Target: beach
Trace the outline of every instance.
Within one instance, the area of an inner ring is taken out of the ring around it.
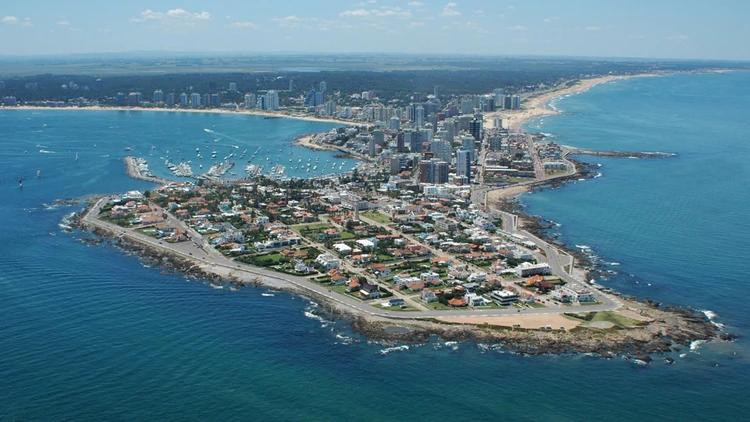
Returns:
[[[165,108],[105,106],[89,106],[77,107],[73,106],[61,107],[33,106],[29,105],[23,105],[19,106],[0,106],[0,110],[4,109],[9,110],[71,110],[104,111],[166,112],[169,113],[199,113],[222,114],[234,114],[265,117],[266,118],[285,118],[324,123],[332,123],[353,126],[369,126],[366,123],[343,120],[331,117],[320,117],[297,113],[290,113],[282,111],[269,111],[249,109],[239,109],[235,110],[221,109],[199,109]]]
[[[595,86],[615,81],[628,79],[636,77],[658,76],[660,74],[654,73],[643,73],[645,74],[625,75],[610,75],[578,80],[571,85],[560,86],[554,87],[544,91],[534,93],[524,98],[521,110],[502,110],[485,114],[485,127],[493,128],[493,119],[496,117],[502,117],[504,126],[511,131],[520,132],[524,123],[532,119],[548,115],[553,115],[559,113],[559,111],[549,106],[550,101],[560,97],[568,96],[582,93],[587,91]]]

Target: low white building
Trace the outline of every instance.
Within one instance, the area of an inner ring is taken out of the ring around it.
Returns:
[[[321,265],[324,269],[328,270],[340,267],[341,262],[338,258],[333,255],[329,253],[319,254],[315,261],[315,262]]]
[[[475,293],[467,293],[464,297],[468,305],[473,307],[478,306],[486,306],[489,302],[487,299],[482,296]]]
[[[518,294],[512,291],[505,289],[501,290],[493,290],[490,296],[494,300],[501,306],[507,306],[517,302],[519,298]]]
[[[340,254],[345,255],[351,254],[352,250],[353,249],[344,243],[337,243],[332,246],[332,247],[336,252]]]
[[[524,262],[515,267],[517,275],[521,277],[527,277],[535,275],[550,275],[552,271],[548,263],[543,263],[533,264],[529,262]]]

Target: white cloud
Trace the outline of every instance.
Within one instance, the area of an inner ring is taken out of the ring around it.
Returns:
[[[550,23],[559,20],[559,17],[555,16],[546,18],[543,19],[544,23]]]
[[[586,26],[584,29],[585,31],[594,32],[600,31],[602,28],[598,26]]]
[[[408,6],[413,7],[420,7],[424,6],[424,3],[420,1],[410,1],[408,4]]]
[[[230,27],[244,29],[257,29],[258,25],[253,22],[249,21],[236,21],[229,24]]]
[[[444,16],[457,16],[461,15],[461,12],[457,10],[457,4],[454,2],[448,2],[443,8],[441,14]]]
[[[290,15],[284,17],[271,19],[275,22],[279,24],[279,26],[287,28],[294,28],[300,26],[304,22],[317,20],[314,18],[308,18],[304,19],[299,17],[295,15]]]
[[[347,10],[340,13],[339,15],[343,17],[363,17],[368,16],[370,15],[370,11],[366,9],[356,9],[352,10]]]
[[[527,27],[523,25],[514,25],[507,28],[507,29],[511,31],[518,31],[516,32],[526,31],[527,29]]]
[[[344,17],[398,17],[405,18],[411,16],[411,12],[407,10],[404,10],[398,7],[383,7],[379,8],[367,9],[363,8],[348,10],[339,13],[339,16]]]
[[[185,24],[193,24],[202,21],[207,21],[211,19],[211,15],[208,11],[191,12],[181,8],[167,10],[166,12],[154,11],[150,9],[147,9],[141,12],[140,16],[132,19],[135,22],[146,22],[150,21],[155,22],[180,23]]]
[[[688,40],[689,38],[689,36],[682,34],[676,34],[674,35],[668,36],[667,39],[673,41],[681,41]]]
[[[62,21],[58,21],[56,24],[59,26],[69,27],[72,24],[69,21],[65,20],[60,20]]]
[[[32,26],[31,20],[28,17],[21,19],[15,16],[10,15],[4,16],[0,19],[0,24],[9,25]]]

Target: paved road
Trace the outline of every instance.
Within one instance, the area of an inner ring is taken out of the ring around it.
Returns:
[[[99,200],[84,216],[82,220],[85,224],[103,229],[136,242],[164,250],[193,261],[220,275],[237,277],[249,282],[258,278],[264,279],[277,286],[290,285],[310,294],[321,296],[335,303],[364,314],[378,317],[396,319],[410,319],[433,318],[444,316],[496,316],[526,314],[558,314],[562,312],[583,312],[613,309],[611,305],[570,306],[522,309],[440,310],[404,312],[380,310],[367,303],[334,292],[303,277],[289,275],[233,261],[220,254],[216,255],[205,251],[202,242],[189,241],[172,244],[163,242],[131,229],[121,227],[97,218],[100,208],[109,198],[105,198]],[[188,229],[186,225],[170,215],[170,222],[179,224],[182,228]]]

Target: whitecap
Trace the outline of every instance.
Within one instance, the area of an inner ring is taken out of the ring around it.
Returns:
[[[379,353],[383,355],[386,355],[393,352],[400,351],[408,351],[410,346],[406,345],[400,345],[402,346],[397,346],[385,348],[380,350]]]
[[[212,284],[214,283],[209,283],[209,286],[215,289],[222,289],[225,287],[221,285]]]
[[[44,149],[40,149],[39,152],[39,153],[46,154],[55,154],[56,152]]]
[[[261,296],[268,297],[273,297],[276,296],[272,293],[261,293]]]
[[[705,340],[695,340],[691,342],[689,347],[691,351],[695,351],[699,349],[699,348],[708,341]]]

